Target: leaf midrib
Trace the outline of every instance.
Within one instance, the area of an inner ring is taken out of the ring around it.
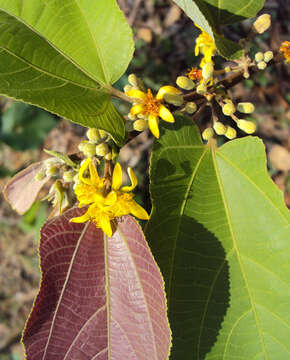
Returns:
[[[23,20],[24,19],[20,18],[14,14],[12,14],[8,11],[0,7],[0,10],[18,21],[28,28],[34,33],[40,37],[46,42],[57,52],[65,58],[76,67],[79,71],[90,79],[97,83],[99,86],[99,84],[105,87],[105,84],[101,84],[95,77],[78,64],[70,57],[64,53],[46,38],[34,28]],[[82,84],[74,83],[79,86],[86,87]],[[39,68],[41,72],[45,72],[46,71]],[[67,81],[72,81],[70,80],[64,79]],[[99,89],[97,88],[91,88],[94,89]],[[53,74],[50,75],[53,76]]]
[[[268,355],[267,355],[265,346],[264,337],[262,333],[260,322],[255,305],[254,299],[250,289],[249,283],[245,269],[242,260],[234,230],[226,197],[225,193],[224,193],[222,181],[217,162],[216,155],[217,151],[214,149],[212,149],[212,157],[216,175],[222,199],[226,216],[234,247],[240,267],[241,271],[246,287],[251,305],[252,310],[254,315],[258,333],[263,353],[266,359],[268,359]],[[225,347],[223,358],[224,358],[227,348]],[[228,339],[230,338],[228,335]]]
[[[48,335],[47,340],[42,357],[42,360],[45,360],[46,355],[47,351],[52,335],[54,328],[54,326],[58,312],[59,308],[65,292],[71,273],[74,262],[75,259],[77,254],[80,247],[80,244],[85,235],[90,223],[88,223],[90,222],[86,223],[81,233],[76,245],[75,250],[73,253],[67,273],[59,298],[57,302],[55,310]]]

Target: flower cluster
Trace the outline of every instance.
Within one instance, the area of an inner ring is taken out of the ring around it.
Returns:
[[[147,220],[149,217],[146,211],[133,200],[134,195],[131,191],[137,186],[137,178],[131,168],[128,168],[128,172],[131,182],[131,186],[122,186],[122,169],[119,163],[115,165],[112,177],[112,183],[108,192],[107,189],[106,179],[99,177],[97,170],[91,158],[87,158],[83,163],[79,171],[79,178],[81,182],[75,187],[75,193],[79,202],[79,207],[89,206],[84,215],[71,219],[70,222],[81,223],[91,221],[95,223],[97,227],[102,229],[107,236],[112,236],[113,231],[111,221],[116,218],[129,214],[133,215],[140,219]],[[86,172],[88,176],[85,176]]]

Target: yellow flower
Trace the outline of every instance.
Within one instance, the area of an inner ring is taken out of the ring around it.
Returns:
[[[173,94],[179,94],[182,92],[176,88],[172,86],[162,86],[159,90],[155,98],[149,88],[146,93],[140,90],[134,89],[127,92],[126,91],[126,95],[137,99],[138,103],[131,108],[130,113],[131,115],[135,115],[142,114],[148,121],[148,125],[153,135],[157,138],[159,138],[159,129],[158,125],[159,121],[159,117],[165,121],[173,123],[174,122],[174,118],[172,114],[163,104],[163,98],[166,93]]]
[[[196,38],[195,55],[198,56],[200,52],[203,56],[204,56],[200,64],[200,67],[202,67],[207,63],[213,63],[212,58],[216,53],[216,46],[214,41],[208,33],[204,31],[201,27],[196,24],[195,25],[203,32]]]
[[[187,76],[192,80],[196,80],[201,81],[202,79],[202,70],[200,69],[198,69],[194,67],[190,68],[192,69],[188,69]]]
[[[281,44],[280,51],[281,52],[282,52],[287,62],[290,62],[290,43],[289,41],[285,41]]]
[[[106,195],[105,179],[99,177],[97,170],[90,157],[83,162],[79,172],[79,178],[82,182],[76,186],[75,193],[79,202],[79,207],[87,206],[89,205],[87,212],[82,216],[70,219],[71,222],[80,223],[91,221],[95,222],[97,227],[102,229],[105,234],[112,237],[113,230],[112,232],[111,220],[129,214],[131,214],[143,220],[148,220],[149,217],[146,211],[133,200],[134,194],[130,192],[137,186],[137,180],[136,176],[131,168],[128,168],[128,172],[131,182],[130,186],[122,186],[122,169],[119,163],[116,164],[114,168],[112,179],[111,191]],[[84,175],[88,168],[89,172],[89,177],[85,177]]]

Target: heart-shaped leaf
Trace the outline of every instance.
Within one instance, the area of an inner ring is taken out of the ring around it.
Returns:
[[[35,201],[38,194],[41,189],[48,180],[49,178],[45,177],[44,179],[39,181],[35,179],[36,174],[41,170],[43,166],[43,162],[38,162],[29,166],[15,175],[12,179],[9,180],[5,187],[3,192],[6,199],[10,204],[14,210],[20,214],[24,214],[32,205]]]
[[[69,219],[82,214],[84,209],[73,209],[46,223],[41,232],[40,251],[42,274],[41,288],[36,300],[22,339],[26,348],[27,360],[60,360],[115,359],[146,360],[150,359],[167,360],[170,344],[170,332],[166,312],[166,303],[162,277],[149,249],[140,227],[132,217],[128,216],[118,220],[115,233],[110,239],[92,223],[82,224],[69,223]]]
[[[133,46],[132,33],[122,13],[118,7],[115,0],[70,0],[64,1],[32,0],[28,1],[8,0],[0,0],[0,93],[25,102],[37,105],[59,115],[86,126],[102,128],[111,134],[119,144],[124,136],[124,125],[121,117],[110,102],[110,84],[114,83],[125,71],[133,53]]]
[[[173,333],[172,360],[207,359],[211,360],[288,359],[290,350],[289,287],[289,232],[290,214],[284,203],[282,195],[267,174],[265,150],[262,140],[251,136],[229,142],[220,148],[202,144],[198,130],[190,120],[178,117],[175,124],[164,125],[165,131],[153,148],[150,189],[153,202],[153,211],[146,232],[150,245],[165,278],[168,301],[169,318]]]

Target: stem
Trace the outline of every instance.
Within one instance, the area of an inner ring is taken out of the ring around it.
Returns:
[[[118,98],[130,103],[132,103],[136,102],[136,99],[133,98],[128,96],[123,92],[111,86],[107,88],[108,89],[111,95]]]

